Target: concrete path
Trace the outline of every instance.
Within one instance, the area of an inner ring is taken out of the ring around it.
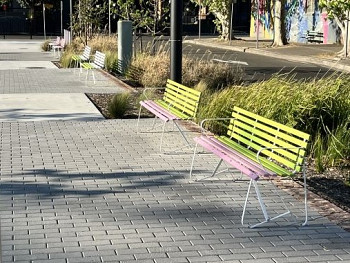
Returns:
[[[311,209],[309,226],[300,227],[303,217],[303,203],[282,190],[278,190],[297,217],[285,217],[254,230],[240,225],[240,217],[248,183],[246,179],[234,181],[232,175],[222,175],[212,180],[188,181],[191,152],[176,154],[159,154],[159,133],[136,133],[136,120],[102,120],[98,117],[87,120],[43,120],[41,115],[52,114],[45,110],[58,102],[34,105],[37,111],[27,111],[39,115],[25,121],[23,115],[13,111],[31,103],[19,96],[30,97],[33,104],[45,99],[43,92],[50,92],[51,98],[68,100],[68,94],[78,99],[70,104],[84,103],[77,94],[69,93],[79,81],[72,78],[73,72],[53,69],[0,70],[2,104],[11,96],[21,98],[21,103],[13,104],[9,102],[0,115],[5,121],[0,121],[0,203],[2,254],[2,262],[34,263],[39,262],[153,262],[235,262],[239,263],[330,262],[350,262],[350,234],[315,211]],[[283,210],[283,206],[275,201],[276,195],[270,182],[261,181],[261,189],[269,210],[276,213]],[[208,175],[218,160],[207,154],[201,154],[197,160],[194,173],[200,178]],[[256,198],[252,197],[249,203],[247,218],[248,222],[255,223],[263,219]],[[179,133],[170,132],[165,135],[165,149],[177,148],[183,145]],[[86,90],[120,90],[113,86],[93,87],[87,85]],[[152,119],[142,119],[141,128],[150,127]],[[81,91],[86,87],[82,84],[76,88]],[[83,118],[91,115],[80,111]],[[12,113],[14,118],[3,118]],[[60,105],[61,113],[67,114]]]
[[[40,42],[36,40],[32,41],[6,41],[0,41],[0,102],[0,121],[31,121],[54,120],[69,120],[73,119],[78,120],[103,119],[101,114],[83,93],[114,93],[123,92],[124,90],[116,85],[113,81],[99,72],[96,71],[97,81],[94,85],[92,79],[85,80],[85,74],[79,75],[79,71],[71,69],[59,69],[50,61],[55,60],[51,52],[40,52]]]

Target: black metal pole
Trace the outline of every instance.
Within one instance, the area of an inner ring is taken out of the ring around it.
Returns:
[[[171,56],[170,79],[179,83],[183,82],[182,81],[182,27],[183,5],[183,0],[171,0],[171,39],[170,37],[171,45]]]

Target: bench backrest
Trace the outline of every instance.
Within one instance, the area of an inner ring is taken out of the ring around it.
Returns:
[[[295,129],[271,120],[245,110],[235,106],[232,115],[234,119],[230,121],[230,124],[228,128],[228,137],[233,138],[246,148],[257,153],[257,152],[263,148],[271,148],[282,147],[291,149],[268,149],[263,151],[260,155],[291,169],[296,172],[300,172],[302,169],[307,146],[310,135]],[[303,149],[298,149],[299,146]]]
[[[201,92],[185,86],[174,81],[168,79],[167,82],[165,91],[163,99],[167,104],[186,115],[189,118],[194,118],[196,115],[200,98]]]
[[[60,36],[57,36],[56,40],[53,42],[53,45],[60,45],[60,40],[61,40]]]
[[[82,57],[87,60],[89,59],[91,52],[91,47],[90,47],[86,45],[83,52]]]
[[[95,64],[100,67],[103,68],[104,68],[105,64],[104,66],[105,60],[105,54],[101,52],[97,51],[96,51],[94,59],[94,64]]]

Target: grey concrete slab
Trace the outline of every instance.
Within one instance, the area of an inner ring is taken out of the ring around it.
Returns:
[[[98,71],[95,72],[96,76],[96,83],[94,84],[91,75],[86,81],[85,76],[85,72],[79,76],[79,71],[71,69],[44,68],[44,69],[37,68],[27,69],[15,70],[14,69],[0,70],[0,94],[29,93],[119,93],[125,91],[125,90],[117,85],[113,80],[113,79],[106,76]],[[52,63],[50,62],[40,62],[43,63]],[[22,64],[25,65],[30,66],[30,64]]]
[[[191,152],[183,152],[179,154],[158,154],[159,133],[136,133],[136,120],[106,120],[101,121],[52,121],[30,122],[0,122],[0,208],[3,249],[3,262],[65,262],[111,262],[145,260],[156,262],[217,262],[221,261],[240,262],[325,262],[349,258],[350,234],[311,210],[310,226],[302,227],[303,204],[282,190],[278,190],[292,210],[298,216],[296,224],[293,218],[286,217],[255,229],[249,229],[240,225],[240,217],[248,183],[247,179],[234,181],[231,174],[223,174],[214,180],[188,181]],[[202,177],[210,174],[217,161],[212,155],[200,154],[196,160],[195,175]],[[252,223],[263,219],[257,200],[252,197],[249,202],[247,219]],[[179,133],[170,132],[165,135],[165,149],[183,145]],[[274,198],[273,188],[269,182],[261,181],[261,190],[265,199]],[[280,211],[283,205],[272,200],[268,202],[268,210]],[[146,119],[140,121],[142,129],[151,125],[152,120]],[[331,228],[336,235],[329,235]]]
[[[18,53],[37,52],[41,52],[41,48],[40,47],[44,40],[13,40],[1,39],[0,42],[0,51],[1,53],[14,52]]]
[[[0,70],[12,70],[17,69],[15,70],[22,69],[35,69],[39,68],[52,69],[58,69],[52,62],[48,61],[11,61],[5,60],[7,61],[0,61]]]
[[[53,94],[34,93],[28,94],[0,94],[0,122],[17,121],[32,121],[55,120],[79,120],[104,119],[104,118],[91,101],[87,98],[85,94],[70,93],[70,94],[59,93]]]

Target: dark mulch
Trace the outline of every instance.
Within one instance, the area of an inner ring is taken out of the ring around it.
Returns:
[[[313,165],[308,166],[308,188],[315,193],[323,198],[327,200],[346,211],[350,214],[350,167],[339,169],[335,168],[326,172],[322,174],[318,174],[314,172]],[[86,94],[89,98],[101,112],[105,118],[110,119],[111,117],[107,109],[109,102],[115,94]],[[138,112],[139,107],[137,102],[141,93],[140,91],[131,93],[132,100],[130,109],[126,112],[125,118],[137,118]],[[147,115],[147,113],[143,113],[142,117],[151,117],[151,115]]]

